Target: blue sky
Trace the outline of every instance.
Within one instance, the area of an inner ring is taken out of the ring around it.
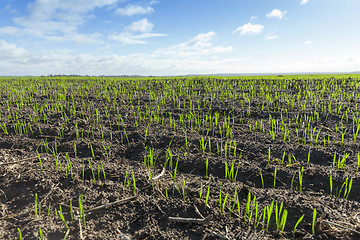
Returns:
[[[142,0],[138,1],[112,0],[0,0],[0,75],[38,75],[61,74],[114,75],[130,74],[145,75],[162,75],[240,73],[317,72],[343,72],[360,71],[360,26],[360,0],[190,0]]]

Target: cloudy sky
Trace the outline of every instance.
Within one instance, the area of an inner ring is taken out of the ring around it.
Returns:
[[[0,0],[0,75],[38,75],[61,74],[114,75],[130,74],[147,75],[169,75],[192,74],[302,72],[348,72],[360,70],[360,0],[191,0],[52,0]]]

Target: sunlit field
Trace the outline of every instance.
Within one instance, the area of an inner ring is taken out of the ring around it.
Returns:
[[[234,77],[210,76],[147,78],[86,77],[78,76],[24,77],[0,77],[0,239],[244,239],[292,239],[296,238],[319,239],[358,239],[360,235],[360,175],[359,171],[360,163],[360,75],[301,75]]]

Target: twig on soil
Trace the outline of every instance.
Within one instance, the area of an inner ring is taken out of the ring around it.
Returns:
[[[158,175],[152,178],[153,180],[157,180],[158,179],[164,175],[166,169],[164,167],[162,171],[159,175]]]
[[[113,202],[106,204],[96,207],[93,208],[88,210],[84,210],[84,213],[87,213],[102,209],[108,207],[119,204],[132,200],[136,198],[136,196],[134,196],[127,198],[123,199]]]
[[[239,152],[244,152],[244,150],[243,150],[238,147],[236,149],[238,153]],[[234,146],[229,146],[230,149],[233,150],[236,148]]]
[[[40,202],[39,204],[41,205],[46,199],[53,191],[56,187],[57,189],[57,187],[60,183],[60,182],[56,184],[47,194]]]
[[[322,129],[323,128],[333,133],[334,131],[331,129],[321,124],[319,125]]]
[[[209,224],[212,219],[212,215],[210,215],[205,218],[201,219],[193,218],[188,218],[174,217],[170,217],[167,219],[171,222],[189,223],[208,224]]]
[[[341,225],[337,223],[332,222],[325,220],[321,220],[321,221],[326,223],[331,224],[338,227],[351,231],[360,235],[360,232],[355,230]]]
[[[194,203],[193,207],[194,205],[195,211],[202,219],[206,219],[204,217],[200,212],[196,205]]]
[[[7,197],[4,191],[0,189],[0,192],[4,195],[5,201],[7,201]]]
[[[222,239],[230,240],[229,239],[229,238],[223,236],[215,232],[212,232],[210,233]]]
[[[155,202],[155,205],[162,214],[166,214],[165,213],[158,204],[159,203]]]
[[[228,235],[229,231],[227,226],[225,226],[226,234],[226,238],[228,238]]]
[[[17,161],[4,163],[0,163],[0,166],[7,165],[22,163],[22,162],[29,161],[33,160],[38,159],[38,156],[36,156],[27,158]]]
[[[83,240],[84,238],[83,239],[82,225],[80,214],[79,215],[79,219],[78,217],[79,221],[79,225],[80,239]]]
[[[46,138],[56,138],[57,136],[43,135],[42,135],[39,137]]]

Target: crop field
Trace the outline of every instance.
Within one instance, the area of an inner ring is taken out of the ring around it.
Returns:
[[[56,76],[42,77],[0,77],[0,239],[293,239],[297,238],[316,239],[360,239],[360,114],[360,75],[278,75],[280,76],[132,78]]]

